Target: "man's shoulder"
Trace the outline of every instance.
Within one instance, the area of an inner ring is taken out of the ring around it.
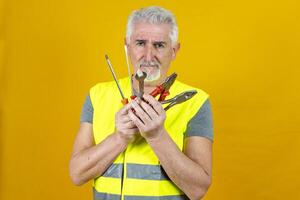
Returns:
[[[116,83],[113,81],[101,81],[103,82],[99,82],[95,84],[90,88],[91,90],[100,89],[106,87],[112,86],[112,85]]]

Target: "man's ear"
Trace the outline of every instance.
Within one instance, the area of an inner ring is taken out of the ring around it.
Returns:
[[[173,61],[176,57],[176,55],[180,48],[180,43],[179,42],[175,44],[172,48],[173,52],[172,50],[172,59]]]
[[[125,37],[124,40],[124,45],[128,46],[127,47],[128,49],[129,42],[127,37]]]

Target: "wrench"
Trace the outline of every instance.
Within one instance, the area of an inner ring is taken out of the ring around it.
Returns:
[[[135,76],[135,78],[139,83],[139,91],[137,95],[140,98],[138,99],[142,99],[144,92],[144,80],[147,76],[147,73],[142,71],[139,68]]]

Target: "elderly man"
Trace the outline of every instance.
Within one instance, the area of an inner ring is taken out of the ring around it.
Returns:
[[[133,100],[123,107],[121,103],[117,88],[114,82],[100,83],[91,88],[82,111],[80,127],[75,142],[70,164],[70,175],[75,185],[80,185],[93,179],[94,199],[123,199],[127,200],[178,199],[201,199],[207,191],[211,183],[212,173],[212,146],[213,136],[209,96],[203,91],[180,82],[176,81],[170,89],[170,98],[186,90],[194,89],[198,92],[192,99],[165,111],[160,102],[148,94],[165,80],[171,63],[175,58],[181,44],[177,43],[178,33],[178,28],[174,17],[172,13],[160,7],[152,6],[135,11],[129,16],[126,35],[125,44],[128,49],[128,54],[135,73],[139,70],[146,72],[145,86],[143,100]],[[127,97],[138,92],[138,82],[134,78],[129,77],[119,80],[120,85]]]

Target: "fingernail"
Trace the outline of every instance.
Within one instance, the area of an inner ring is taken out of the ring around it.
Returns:
[[[135,100],[131,102],[131,103],[133,107],[137,106],[137,104]]]

